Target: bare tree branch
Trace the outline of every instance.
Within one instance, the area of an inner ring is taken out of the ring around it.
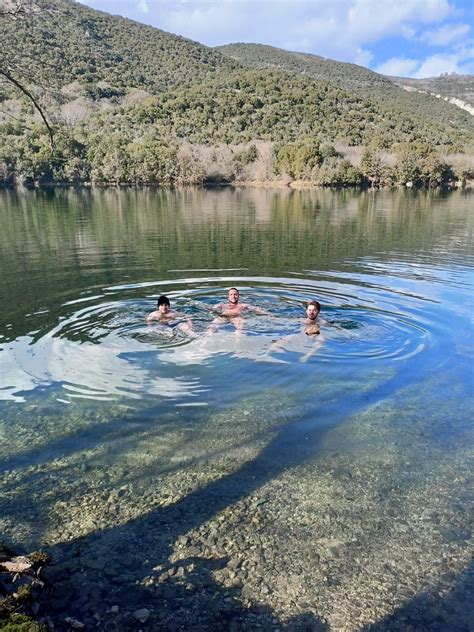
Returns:
[[[9,57],[1,50],[0,59],[0,76],[2,76],[12,85],[13,85],[30,100],[37,111],[40,115],[48,131],[51,149],[54,149],[54,136],[52,127],[49,122],[42,107],[32,92],[16,79],[9,68],[10,64],[6,61]],[[26,18],[33,13],[38,14],[42,10],[34,0],[0,0],[0,19],[4,18],[14,21]],[[22,77],[28,77],[28,70],[22,73]],[[22,64],[18,62],[18,67],[21,68]]]
[[[25,95],[30,99],[34,106],[41,116],[49,134],[51,148],[55,147],[54,146],[54,138],[53,131],[41,107],[35,97],[21,84],[11,75],[9,71],[3,68],[0,68],[0,75],[3,75],[8,81],[14,85]]]

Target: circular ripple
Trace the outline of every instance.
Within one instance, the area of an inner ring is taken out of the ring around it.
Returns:
[[[406,359],[423,351],[430,339],[430,326],[421,315],[427,312],[423,297],[408,295],[340,276],[319,278],[211,277],[109,287],[94,296],[81,296],[64,304],[62,318],[50,331],[17,339],[2,347],[2,356],[10,376],[9,385],[0,394],[0,398],[21,398],[23,393],[43,385],[61,384],[68,402],[75,397],[106,399],[122,396],[137,398],[157,395],[187,400],[200,397],[222,382],[209,376],[229,374],[235,382],[236,361],[244,359],[260,366],[248,370],[270,384],[277,376],[271,373],[269,366],[286,363],[285,381],[301,379],[300,368],[297,372],[290,367],[302,363],[351,363]],[[226,288],[233,285],[240,288],[242,302],[258,306],[268,312],[267,316],[247,314],[242,331],[237,331],[232,320],[212,332],[208,329],[216,315],[212,307],[226,298]],[[321,336],[306,336],[301,332],[305,301],[316,297],[323,306],[321,316],[326,322],[321,326]],[[180,317],[173,324],[145,323],[146,314],[155,308],[157,296],[166,292]],[[181,326],[188,318],[193,322],[194,335],[190,335]]]

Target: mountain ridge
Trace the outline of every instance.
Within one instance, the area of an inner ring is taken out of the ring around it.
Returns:
[[[429,108],[440,114],[434,119],[443,122],[443,117],[452,117],[460,126],[465,125],[469,127],[474,123],[463,114],[456,113],[456,106],[450,105],[440,108],[433,102],[434,96],[428,93],[429,98],[425,99],[418,93],[407,96],[402,94],[404,78],[397,81],[392,78],[355,64],[328,59],[320,56],[307,53],[288,51],[267,45],[257,44],[236,43],[216,47],[217,50],[232,59],[252,68],[277,67],[297,74],[306,74],[315,78],[322,79],[340,87],[353,91],[362,96],[366,96],[366,89],[377,90],[377,94],[370,96],[382,102],[395,101],[398,107],[411,114],[419,114],[419,109],[425,110],[424,115],[430,116]],[[407,84],[411,81],[406,79]]]
[[[19,76],[44,107],[55,129],[56,146],[52,152],[44,130],[29,101],[10,85],[0,84],[0,184],[22,181],[127,182],[169,184],[218,180],[255,179],[258,173],[268,180],[288,175],[322,183],[396,183],[411,177],[416,183],[458,179],[433,153],[452,154],[474,144],[474,121],[470,115],[441,100],[404,90],[390,79],[362,67],[303,53],[293,53],[262,45],[242,44],[211,48],[138,22],[100,12],[69,0],[35,0],[41,11],[15,19],[0,19],[0,66]],[[397,159],[388,155],[402,155],[407,143],[416,154],[403,174],[393,166]],[[364,151],[376,161],[362,160]],[[420,160],[432,166],[420,168]]]

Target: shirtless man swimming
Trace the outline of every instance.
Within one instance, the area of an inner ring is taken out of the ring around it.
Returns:
[[[228,290],[228,302],[218,304],[212,309],[219,312],[219,316],[213,320],[208,329],[208,333],[215,332],[220,325],[231,322],[239,332],[243,330],[243,320],[241,316],[242,313],[249,312],[260,315],[269,315],[266,311],[258,307],[245,303],[239,303],[240,294],[238,289],[233,287]]]
[[[177,312],[170,310],[170,302],[168,297],[162,294],[157,301],[157,309],[146,316],[146,322],[156,321],[155,320],[167,323],[178,316]]]
[[[319,314],[321,309],[321,306],[319,302],[315,300],[311,300],[306,303],[306,318],[302,322],[304,329],[304,333],[309,336],[314,335],[320,335],[320,325],[326,322],[318,319]]]
[[[172,321],[180,317],[180,315],[175,311],[171,310],[170,305],[170,301],[168,297],[162,294],[157,301],[157,309],[147,315],[146,320],[149,323],[156,321],[161,323],[170,325]],[[191,320],[186,317],[186,322],[178,324],[178,328],[187,333],[194,333]]]
[[[309,351],[300,357],[300,362],[307,362],[310,357],[319,349],[324,341],[324,338],[320,332],[320,326],[326,324],[326,321],[319,319],[319,315],[321,308],[320,302],[314,300],[309,300],[306,304],[305,308],[306,318],[301,320],[301,332],[315,340],[314,343]],[[294,346],[301,334],[293,334],[282,338],[276,341],[270,346],[269,353],[279,351],[289,344]]]

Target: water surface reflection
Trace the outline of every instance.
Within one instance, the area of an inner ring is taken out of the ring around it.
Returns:
[[[176,623],[211,630],[223,616],[237,629],[256,629],[250,605],[260,604],[267,626],[305,626],[304,612],[312,625],[350,631],[375,624],[387,630],[406,612],[421,630],[437,617],[452,630],[468,628],[461,606],[472,549],[470,504],[473,394],[472,383],[472,193],[230,190],[114,190],[0,191],[1,321],[0,325],[2,532],[26,546],[50,545],[58,556],[75,559],[68,572],[78,588],[67,608],[88,626],[119,602],[124,611],[115,622],[119,629],[134,628],[133,610],[144,604],[151,609],[150,628]],[[241,334],[229,326],[208,336],[212,308],[232,285],[240,287],[243,299],[264,308],[271,316],[246,318]],[[146,325],[144,318],[162,292],[195,323],[195,337]],[[312,343],[299,333],[304,301],[315,296],[323,305],[325,343],[308,356]],[[271,346],[281,338],[286,343],[275,353]],[[209,606],[218,603],[219,616]]]

